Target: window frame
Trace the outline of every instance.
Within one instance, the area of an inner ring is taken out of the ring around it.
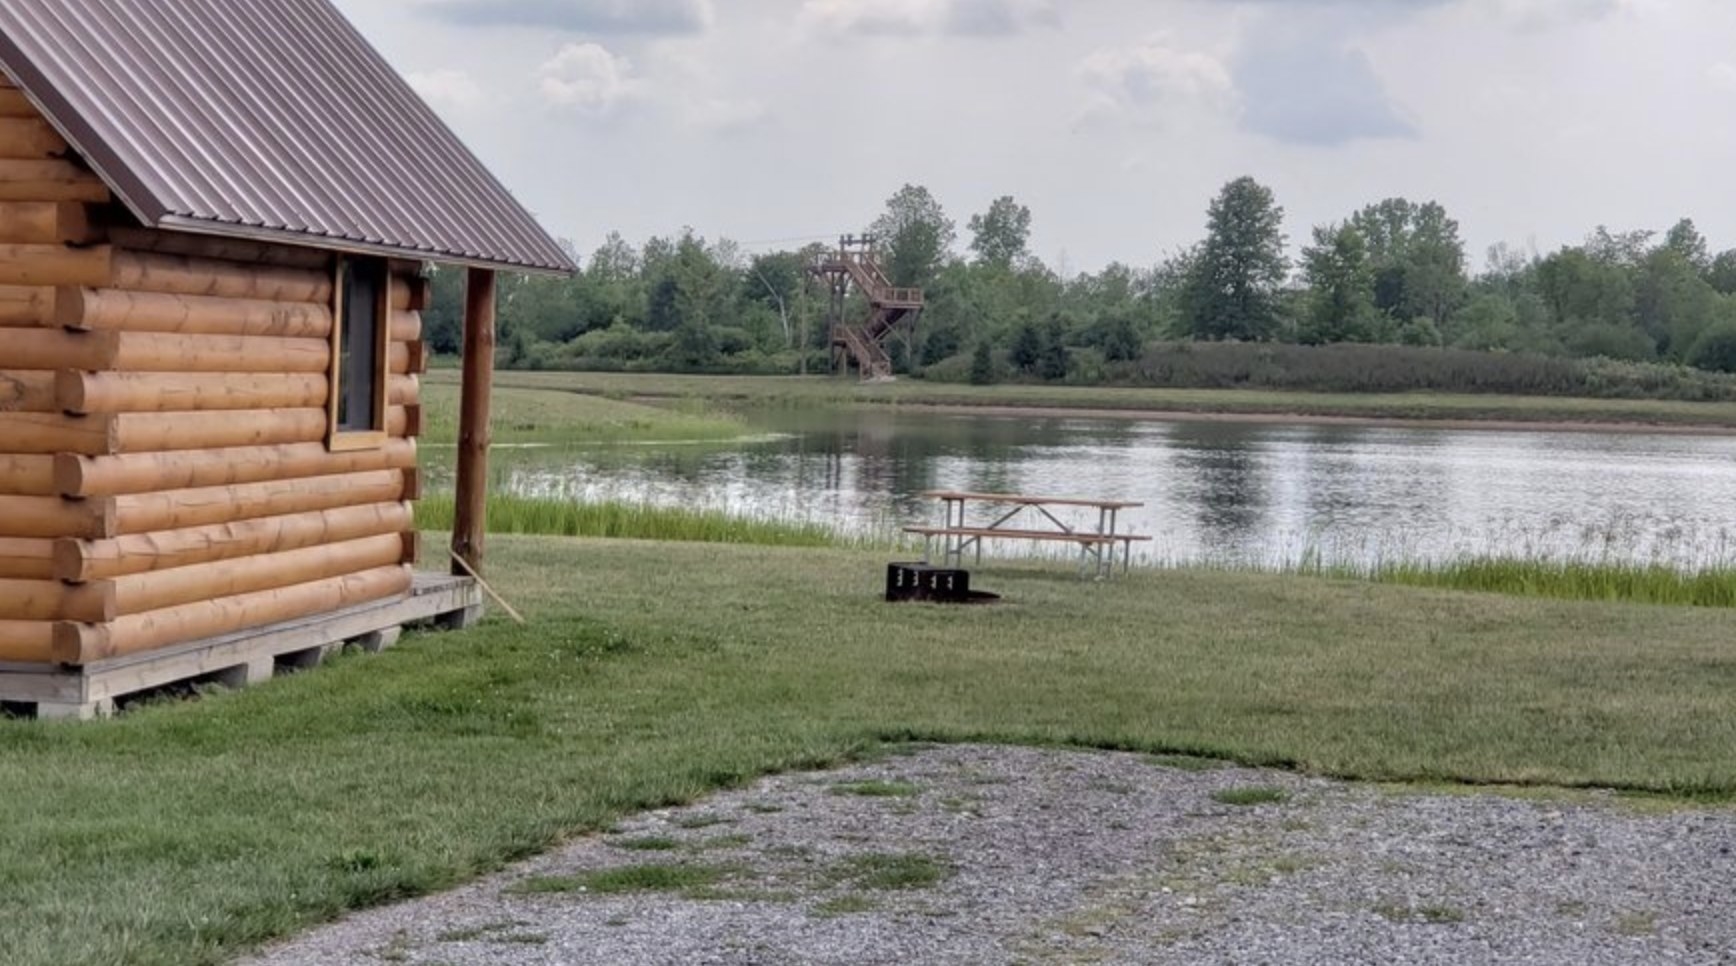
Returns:
[[[390,375],[390,315],[393,272],[388,259],[365,256],[340,255],[336,258],[333,272],[334,284],[331,304],[333,321],[329,344],[331,357],[328,378],[327,416],[328,420],[327,445],[330,452],[344,452],[382,448],[388,441],[387,423]],[[374,395],[373,426],[366,429],[343,428],[339,417],[346,385],[342,350],[348,319],[345,312],[346,294],[350,273],[355,265],[364,261],[379,265],[380,279],[376,300]]]

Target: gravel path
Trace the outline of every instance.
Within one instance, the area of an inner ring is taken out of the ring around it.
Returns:
[[[1198,963],[1273,964],[1543,963],[1547,964],[1736,963],[1736,810],[1667,809],[1590,794],[1529,801],[1488,794],[1428,794],[1150,756],[970,746],[919,749],[835,772],[783,775],[691,806],[635,816],[616,828],[450,893],[364,913],[267,951],[255,964],[547,964]]]

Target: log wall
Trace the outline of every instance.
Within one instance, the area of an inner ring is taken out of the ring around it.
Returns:
[[[333,452],[327,441],[336,256],[312,249],[157,232],[139,228],[45,121],[0,76],[0,662],[86,664],[407,593],[416,540],[408,501],[418,492],[415,437],[421,424],[419,376],[426,363],[420,314],[427,295],[417,264],[392,265],[387,440],[381,447]]]

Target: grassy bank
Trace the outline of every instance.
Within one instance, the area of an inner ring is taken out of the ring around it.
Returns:
[[[501,385],[493,396],[492,421],[495,442],[507,444],[540,443],[587,444],[714,441],[738,438],[747,432],[743,424],[732,417],[709,410],[695,399],[677,407],[649,406],[622,400],[528,387]],[[457,441],[459,395],[457,373],[430,373],[422,390],[425,413],[424,442],[449,445]]]
[[[501,534],[555,536],[809,547],[841,546],[847,542],[826,526],[816,523],[730,513],[721,510],[655,506],[642,503],[611,501],[581,503],[573,501],[495,494],[488,498],[487,518],[490,532]],[[417,526],[427,530],[451,530],[454,521],[455,499],[451,494],[437,494],[420,500],[415,507]]]
[[[498,372],[498,385],[514,388],[552,390],[620,399],[637,398],[704,401],[732,406],[884,405],[1043,408],[1179,414],[1440,421],[1605,424],[1736,429],[1736,404],[1675,401],[1425,393],[1317,393],[1230,389],[1167,389],[1010,385],[975,386],[910,380],[868,385],[830,378],[651,375],[614,373]],[[456,382],[456,374],[435,371],[427,377],[431,388]]]
[[[1297,577],[1191,571],[1140,574],[1105,585],[1077,582],[1067,567],[991,568],[977,582],[1008,597],[1007,605],[967,610],[878,603],[884,553],[501,537],[490,547],[494,582],[534,619],[529,628],[494,622],[466,635],[412,636],[395,651],[193,703],[154,706],[117,721],[82,726],[0,721],[0,787],[7,789],[0,843],[0,942],[9,965],[217,963],[249,945],[367,905],[443,888],[638,809],[679,802],[772,770],[828,764],[900,738],[1056,743],[1204,754],[1368,779],[1598,785],[1736,800],[1736,663],[1729,660],[1728,615],[1716,611],[1540,601]]]
[[[1724,568],[1689,574],[1669,567],[1612,563],[1584,563],[1481,559],[1438,564],[1417,563],[1388,565],[1370,570],[1344,568],[1337,575],[1351,579],[1366,578],[1386,583],[1418,587],[1432,587],[1517,596],[1675,606],[1725,608],[1736,607],[1736,573]]]

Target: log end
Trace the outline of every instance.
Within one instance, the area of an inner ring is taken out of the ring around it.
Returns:
[[[54,456],[53,471],[54,486],[59,494],[67,498],[82,498],[90,496],[90,475],[93,468],[91,457],[70,453],[59,453]]]
[[[53,658],[57,663],[74,666],[83,666],[103,659],[112,655],[112,641],[108,625],[65,621],[54,624],[51,652]]]
[[[86,415],[89,411],[88,374],[77,370],[59,370],[55,377],[55,393],[56,405],[61,411],[73,415]]]
[[[87,318],[89,289],[77,286],[59,286],[53,290],[53,301],[52,318],[55,324],[69,330],[82,331],[88,329]]]
[[[91,563],[88,556],[89,542],[78,538],[61,538],[55,541],[53,549],[53,571],[55,579],[72,583],[81,583],[91,579]]]

